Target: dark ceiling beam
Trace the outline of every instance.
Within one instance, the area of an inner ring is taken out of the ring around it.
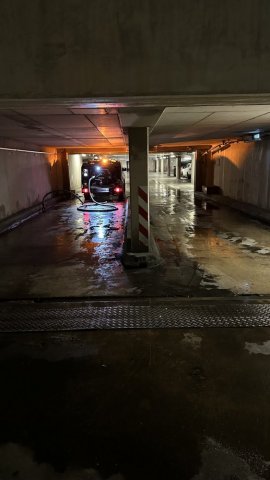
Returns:
[[[74,154],[90,153],[105,154],[115,154],[120,153],[118,154],[128,153],[128,147],[68,147],[64,147],[64,146],[57,149],[65,149],[67,153]],[[210,149],[212,145],[190,145],[165,145],[150,147],[149,152],[153,154],[154,153],[180,152],[197,151],[205,151]]]
[[[205,151],[211,148],[212,145],[201,144],[195,145],[191,145],[185,144],[187,145],[162,145],[151,147],[150,148],[150,153],[177,152],[197,151],[197,150],[201,151]]]
[[[111,147],[113,146],[107,147],[77,147],[63,146],[61,147],[57,147],[57,149],[61,150],[65,149],[66,152],[72,154],[90,153],[105,154],[109,154],[126,153],[128,152],[128,148],[124,146],[118,147]]]

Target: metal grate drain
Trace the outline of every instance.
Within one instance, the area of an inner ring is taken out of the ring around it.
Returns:
[[[231,302],[227,299],[220,302],[207,302],[169,301],[145,304],[138,304],[123,302],[76,302],[13,303],[9,302],[0,304],[0,332],[22,332],[80,330],[113,329],[150,329],[218,327],[256,327],[261,326],[266,327],[270,326],[270,303]]]

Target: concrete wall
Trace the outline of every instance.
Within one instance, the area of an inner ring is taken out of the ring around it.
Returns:
[[[56,155],[49,155],[2,150],[0,150],[0,220],[4,219],[20,211],[33,206],[39,203],[47,192],[55,188],[59,185],[59,168],[57,165],[57,160]]]
[[[136,95],[148,95],[240,93],[270,92],[270,31],[269,27],[270,9],[270,0],[225,0],[221,1],[211,0],[58,0],[51,1],[38,0],[0,0],[0,60],[2,68],[0,79],[0,98],[51,98]]]
[[[235,144],[226,150],[220,153],[216,153],[213,157],[214,164],[214,184],[220,186],[224,195],[233,199],[249,203],[266,209],[270,209],[270,140],[254,143],[243,143]]]
[[[75,190],[75,192],[81,192],[81,174],[82,156],[78,154],[70,154],[68,157],[69,178],[70,184],[70,188],[71,190]]]

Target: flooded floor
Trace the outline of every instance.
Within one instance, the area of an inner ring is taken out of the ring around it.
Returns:
[[[65,297],[124,296],[209,296],[270,293],[270,228],[244,215],[226,207],[217,207],[201,199],[196,199],[190,183],[180,183],[174,178],[151,174],[150,180],[151,224],[152,232],[161,254],[159,265],[149,269],[125,270],[120,260],[124,237],[125,204],[117,203],[118,211],[103,213],[84,213],[77,211],[77,203],[63,203],[0,237],[0,261],[1,267],[0,298]]]
[[[1,333],[0,338],[0,480],[270,480],[270,328],[188,328],[183,328],[22,333]],[[230,299],[239,294],[270,294],[270,229],[264,225],[225,207],[217,207],[195,198],[190,183],[179,184],[175,179],[152,175],[150,179],[152,231],[161,254],[159,265],[151,269],[124,270],[120,259],[124,236],[125,205],[119,202],[117,211],[109,213],[80,213],[76,203],[63,203],[0,237],[0,299],[22,299],[52,297],[105,297],[163,296],[224,297],[221,301],[229,308]]]
[[[0,480],[139,480],[270,480],[270,345],[270,328],[208,328],[202,329],[187,329],[71,332],[55,333],[1,334],[0,339],[0,369],[1,373],[0,420]]]
[[[184,282],[188,286],[210,291],[215,289],[228,291],[235,295],[242,294],[270,294],[270,227],[250,218],[243,214],[227,207],[214,205],[202,199],[194,197],[193,186],[189,183],[179,184],[176,179],[156,176],[152,176],[151,187],[151,212],[154,236],[159,246],[162,256],[166,261],[166,275],[174,275],[179,279],[184,276]]]
[[[115,203],[119,210],[111,212],[81,212],[76,209],[81,204],[77,201],[73,202],[61,203],[18,228],[0,237],[0,259],[2,275],[0,281],[0,294],[2,298],[49,297],[98,296],[113,294],[133,294],[132,286],[123,274],[123,267],[120,259],[124,238],[125,203]]]

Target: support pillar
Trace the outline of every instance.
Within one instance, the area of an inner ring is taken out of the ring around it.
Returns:
[[[176,179],[179,180],[180,180],[181,176],[181,156],[177,156],[176,161]]]
[[[66,151],[67,150],[58,150],[57,153],[57,159],[61,166],[62,180],[62,188],[66,190],[70,190],[69,170],[68,165],[68,157]]]
[[[214,184],[214,164],[215,166],[211,153],[207,153],[209,154],[205,155],[206,161],[206,185],[209,186],[213,186]]]
[[[160,173],[163,174],[164,174],[164,160],[162,157],[160,160]]]
[[[203,156],[201,151],[197,151],[196,153],[195,160],[195,178],[194,185],[195,191],[202,191],[202,186],[204,183],[204,177],[205,177],[204,173],[204,169],[205,159]]]
[[[167,166],[168,164],[167,173],[168,177],[172,176],[171,175],[171,163],[170,156],[167,156]]]
[[[131,223],[131,250],[133,253],[140,252],[149,252],[149,230],[150,226],[149,217],[148,175],[148,162],[149,140],[149,133],[147,127],[128,128],[129,146],[130,180]]]
[[[160,161],[159,158],[156,158],[155,162],[156,164],[155,172],[158,173],[159,171],[159,165]]]

